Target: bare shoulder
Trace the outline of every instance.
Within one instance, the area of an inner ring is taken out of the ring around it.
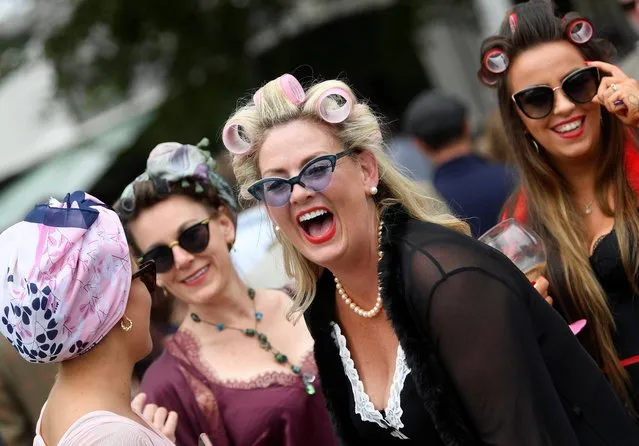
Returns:
[[[263,288],[257,290],[257,304],[262,307],[265,311],[281,313],[285,315],[290,311],[293,301],[291,295],[284,290],[280,289],[269,289]]]

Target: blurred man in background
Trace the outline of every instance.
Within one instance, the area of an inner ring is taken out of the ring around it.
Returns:
[[[429,157],[434,167],[433,182],[435,190],[455,214],[464,219],[470,224],[474,236],[478,236],[497,223],[502,208],[515,186],[515,176],[512,170],[503,165],[490,163],[474,153],[466,107],[455,97],[433,90],[422,93],[410,103],[404,117],[404,130]]]

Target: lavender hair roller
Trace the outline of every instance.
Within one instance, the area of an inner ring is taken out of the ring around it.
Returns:
[[[352,109],[352,99],[350,94],[342,88],[336,87],[337,88],[332,88],[323,93],[318,100],[317,112],[323,120],[329,123],[334,124],[340,123],[347,119]],[[337,95],[338,99],[330,98]]]
[[[235,155],[243,155],[248,153],[251,149],[251,143],[240,135],[240,125],[236,122],[231,121],[226,124],[223,130],[222,135],[223,143],[228,151]]]

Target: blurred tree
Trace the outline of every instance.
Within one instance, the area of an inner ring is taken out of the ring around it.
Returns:
[[[125,151],[91,192],[109,201],[115,200],[126,183],[143,170],[148,150],[159,142],[169,140],[196,143],[204,135],[214,142],[213,152],[219,149],[218,136],[225,119],[234,108],[238,96],[285,71],[322,77],[344,76],[354,82],[363,96],[373,97],[381,111],[395,118],[414,94],[428,85],[413,46],[414,28],[421,24],[423,6],[435,3],[472,9],[472,0],[180,0],[30,0],[34,5],[30,24],[7,40],[0,35],[0,76],[18,67],[23,60],[16,48],[29,46],[35,40],[43,43],[43,54],[53,64],[56,75],[56,96],[68,103],[79,119],[84,119],[128,97],[146,83],[162,84],[167,93],[166,101],[161,105],[154,120],[129,150]],[[341,23],[332,27],[323,25],[332,19],[319,20],[320,15],[330,16],[327,11],[343,11],[332,15]],[[276,43],[267,49],[255,51],[268,35]],[[306,34],[304,29],[291,34],[289,27],[300,24],[315,31]],[[304,72],[306,63],[314,69]],[[360,16],[350,21],[342,18]]]

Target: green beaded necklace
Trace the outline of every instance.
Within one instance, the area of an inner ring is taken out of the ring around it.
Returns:
[[[287,356],[273,347],[265,333],[259,331],[257,325],[263,318],[263,313],[256,311],[255,302],[255,290],[252,288],[248,288],[248,295],[251,300],[255,317],[255,324],[254,328],[247,328],[243,329],[226,325],[222,323],[214,323],[202,320],[196,313],[191,313],[191,319],[196,323],[204,323],[213,326],[220,332],[226,329],[231,329],[243,333],[245,336],[255,338],[258,342],[260,348],[273,354],[275,361],[279,364],[289,364],[292,372],[296,375],[301,376],[306,392],[309,396],[315,394],[316,390],[313,384],[315,380],[315,375],[311,373],[302,373],[301,366],[290,363]]]

